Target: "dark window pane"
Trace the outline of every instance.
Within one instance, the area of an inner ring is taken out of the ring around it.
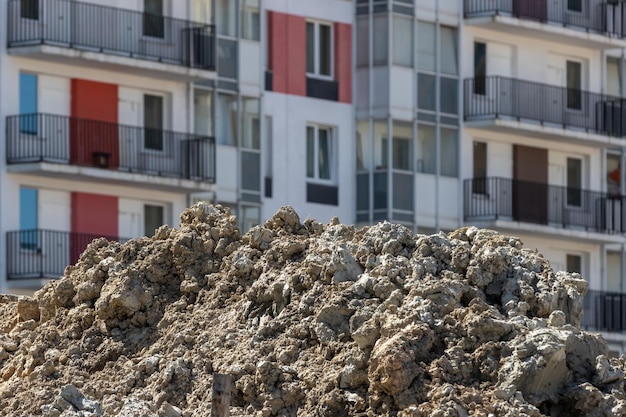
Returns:
[[[435,84],[436,80],[435,76],[424,74],[418,74],[418,107],[421,109],[435,111]]]
[[[583,12],[582,11],[582,0],[568,0],[567,5],[569,11]]]
[[[318,129],[319,143],[318,157],[319,179],[331,179],[331,165],[330,160],[331,156],[329,131],[326,129]]]
[[[37,248],[37,233],[36,229],[38,228],[38,193],[37,189],[22,187],[21,186],[19,200],[20,208],[19,220],[20,226],[20,247],[23,249],[27,249],[32,250]]]
[[[475,41],[474,46],[474,93],[483,95],[486,94],[486,85],[485,81],[487,68],[486,67],[486,43],[476,42]]]
[[[410,165],[411,151],[411,139],[405,138],[400,138],[394,137],[393,142],[393,165],[394,169],[407,170],[411,169]]]
[[[21,0],[20,10],[20,14],[22,18],[38,20],[39,18],[39,0]]]
[[[567,204],[571,206],[581,206],[582,170],[582,160],[574,158],[567,158]]]
[[[582,265],[582,260],[581,256],[577,255],[573,255],[567,254],[566,257],[566,268],[567,272],[572,272],[581,273]]]
[[[260,159],[260,154],[255,152],[246,152],[244,151],[240,153],[242,158],[241,171],[242,178],[241,183],[243,189],[253,191],[260,191],[261,187],[260,174],[261,174]]]
[[[148,95],[144,95],[144,146],[146,149],[159,150],[163,150],[163,98],[159,96]]]
[[[307,177],[311,178],[315,178],[315,129],[312,127],[307,127]]]
[[[149,236],[153,235],[156,229],[163,225],[164,221],[163,216],[163,206],[148,205],[144,205],[144,233]]]
[[[306,67],[308,73],[315,73],[315,24],[311,22],[307,22],[306,27]]]
[[[458,81],[455,79],[441,77],[440,80],[441,84],[440,93],[440,98],[441,112],[445,113],[456,114],[458,113]]]
[[[581,109],[582,105],[582,95],[581,91],[582,75],[582,71],[581,64],[577,62],[567,61],[566,71],[567,95],[567,107],[570,109]]]
[[[319,75],[331,76],[331,27],[328,25],[319,25]]]
[[[486,187],[487,167],[487,144],[484,142],[473,142],[473,173],[472,192],[479,194],[487,194]]]
[[[152,37],[163,38],[164,36],[164,27],[163,4],[162,0],[144,0],[143,30],[143,35]]]

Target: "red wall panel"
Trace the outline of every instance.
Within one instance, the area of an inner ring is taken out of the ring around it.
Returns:
[[[96,237],[102,236],[116,238],[118,237],[118,198],[114,196],[109,196],[86,193],[73,192],[71,195],[71,231],[73,232],[70,243],[71,259],[72,263],[76,262],[88,243]]]
[[[334,42],[336,82],[338,80],[338,98],[339,102],[348,103],[352,103],[352,28],[350,24],[340,23],[334,23],[334,29],[335,33]]]
[[[268,14],[268,65],[273,73],[273,91],[281,93],[306,96],[306,21],[304,17],[271,11]]]
[[[72,79],[71,86],[71,100],[70,153],[71,163],[75,165],[108,167],[115,169],[119,164],[118,100],[118,85],[79,79]],[[96,158],[100,154],[104,159],[99,159],[106,165],[98,165]],[[92,121],[106,122],[108,123],[96,123]]]

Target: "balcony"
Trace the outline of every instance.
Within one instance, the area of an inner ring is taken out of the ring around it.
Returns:
[[[622,332],[626,331],[626,294],[615,293],[591,290],[586,295],[584,302],[584,310],[581,322],[581,327],[586,330],[613,332]]]
[[[109,67],[114,70],[153,76],[184,81],[198,80],[214,76],[215,66],[215,26],[147,13],[69,0],[8,0],[8,50],[10,54],[99,68]]]
[[[56,279],[63,275],[66,266],[75,263],[88,244],[95,238],[104,237],[99,235],[74,233],[70,232],[35,229],[34,230],[12,231],[6,233],[7,253],[7,280]],[[116,237],[111,237],[103,236],[109,240],[127,241]]]
[[[613,235],[626,233],[626,196],[610,195],[606,193],[503,178],[483,178],[464,180],[464,220],[469,223],[487,223],[497,227],[520,227],[509,222],[550,226],[554,229],[563,229]]]
[[[478,25],[496,30],[502,30],[508,33],[531,37],[542,40],[561,42],[573,42],[588,47],[604,49],[622,47],[626,44],[626,6],[620,1],[581,0],[570,4],[566,1],[530,0],[464,0],[464,16],[468,24]]]
[[[490,128],[511,133],[519,133],[519,129],[530,131],[540,137],[561,140],[578,140],[587,145],[625,144],[626,128],[626,99],[580,90],[497,76],[469,79],[464,80],[464,118],[468,127]]]
[[[144,128],[56,115],[36,113],[16,116],[8,116],[6,122],[8,171],[59,177],[68,179],[80,176],[82,180],[90,180],[98,182],[137,182],[160,189],[199,191],[210,190],[215,180],[215,138],[156,129]]]

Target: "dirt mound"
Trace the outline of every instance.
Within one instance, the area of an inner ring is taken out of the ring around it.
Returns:
[[[182,213],[180,229],[162,227],[152,236],[119,244],[100,239],[90,244],[77,264],[66,269],[65,276],[42,289],[32,298],[0,298],[0,414],[10,416],[82,417],[99,416],[150,417],[209,416],[213,373],[231,374],[233,382],[231,415],[238,416],[547,416],[626,416],[623,360],[607,359],[607,346],[600,337],[578,329],[587,284],[579,275],[553,271],[541,254],[524,248],[518,239],[475,228],[463,228],[446,235],[415,235],[403,226],[386,223],[358,230],[334,220],[325,225],[309,220],[302,224],[293,209],[284,206],[270,220],[241,237],[235,217],[222,207],[198,204]]]

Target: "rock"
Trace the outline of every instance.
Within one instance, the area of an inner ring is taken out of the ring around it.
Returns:
[[[225,207],[199,203],[182,212],[180,228],[160,227],[153,236],[118,243],[95,239],[61,279],[50,283],[31,298],[0,296],[0,409],[16,416],[39,415],[46,417],[209,417],[214,373],[232,376],[230,416],[316,416],[480,416],[485,417],[626,416],[625,359],[610,359],[607,345],[599,335],[582,331],[579,327],[587,284],[580,275],[554,271],[540,253],[524,248],[519,239],[472,227],[429,236],[413,234],[407,227],[386,222],[360,229],[341,224],[335,217],[327,225],[307,218],[303,223],[291,207],[281,207],[271,219],[241,237],[235,217]]]

